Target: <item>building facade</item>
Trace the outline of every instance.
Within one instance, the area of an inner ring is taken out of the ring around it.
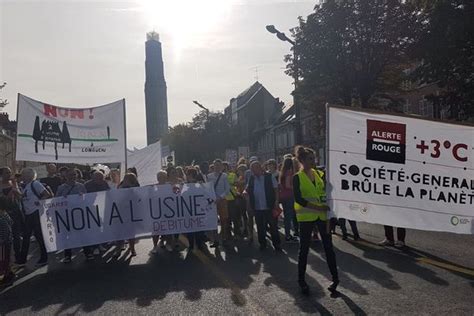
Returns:
[[[164,68],[162,54],[162,47],[158,33],[154,32],[147,33],[147,40],[145,44],[146,49],[145,72],[146,77],[145,86],[146,123],[147,131],[147,144],[149,145],[154,143],[161,139],[168,131],[168,117],[167,94],[167,88],[164,75]]]
[[[258,153],[259,143],[264,136],[267,129],[271,127],[278,119],[282,114],[283,102],[273,96],[260,82],[257,81],[241,93],[236,97],[231,99],[229,105],[225,110],[225,114],[232,126],[236,131],[238,146],[249,147],[249,155],[254,155]]]

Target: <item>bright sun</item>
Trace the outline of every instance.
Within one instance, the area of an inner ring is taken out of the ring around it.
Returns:
[[[222,22],[230,11],[231,7],[235,0],[137,0],[144,13],[149,29],[153,29],[161,34],[165,34],[171,38],[177,54],[180,54],[182,49],[195,44],[196,36],[210,31],[214,28],[218,28],[220,22]]]

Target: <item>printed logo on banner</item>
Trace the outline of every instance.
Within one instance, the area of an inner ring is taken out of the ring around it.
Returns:
[[[369,160],[397,163],[401,164],[405,164],[406,152],[406,125],[397,123],[387,122],[367,119],[367,135],[366,158]]]
[[[469,224],[470,222],[468,218],[460,218],[456,216],[452,216],[450,220],[451,224],[454,226],[456,226],[460,224]]]

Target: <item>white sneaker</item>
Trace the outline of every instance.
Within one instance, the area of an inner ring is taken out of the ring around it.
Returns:
[[[396,241],[394,245],[396,246],[394,247],[400,248],[405,247],[405,243],[402,241]]]
[[[100,251],[99,248],[95,248],[93,251],[93,255],[96,255],[94,256],[99,255],[100,255]]]
[[[378,243],[378,245],[383,246],[393,246],[394,244],[394,242],[387,239],[384,239],[384,240]]]

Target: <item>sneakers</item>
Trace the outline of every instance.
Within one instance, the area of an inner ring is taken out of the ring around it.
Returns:
[[[336,279],[329,285],[328,290],[331,292],[335,292],[339,283],[339,281],[340,280]]]
[[[394,246],[398,248],[402,248],[405,247],[405,243],[402,241],[396,241],[394,245]]]
[[[71,263],[71,257],[69,256],[67,256],[61,261],[66,264]]]
[[[89,261],[91,261],[95,259],[94,255],[92,254],[87,254],[86,256],[86,260]]]
[[[95,248],[93,251],[93,255],[100,255],[100,251],[99,248]]]
[[[387,239],[385,239],[377,244],[380,246],[394,246],[394,242]]]

